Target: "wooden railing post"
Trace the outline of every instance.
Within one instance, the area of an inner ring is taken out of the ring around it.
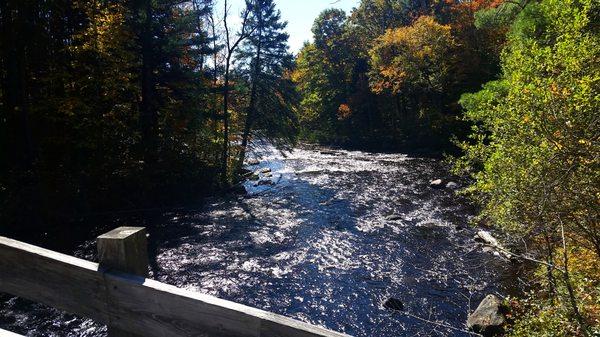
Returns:
[[[145,232],[144,228],[120,228],[98,238],[98,248],[103,267],[98,264],[0,236],[0,291],[41,303],[108,325],[110,336],[131,336],[130,332],[146,337],[186,336],[237,337],[351,337],[346,335],[258,309],[221,299],[205,294],[189,291],[146,278],[124,273],[118,270],[132,270],[142,275],[148,274]],[[0,330],[0,337],[5,332]]]
[[[147,233],[145,227],[120,227],[102,235],[97,238],[97,249],[100,267],[107,270],[112,270],[136,275],[144,277],[148,277],[148,260]],[[109,337],[133,337],[138,335],[130,333],[109,325],[108,328]],[[109,307],[112,304],[108,303]]]

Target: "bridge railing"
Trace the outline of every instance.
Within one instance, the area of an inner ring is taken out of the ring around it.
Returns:
[[[149,336],[264,337],[348,337],[350,336],[279,315],[200,293],[185,290],[146,278],[148,267],[146,232],[144,228],[122,227],[98,237],[98,248],[99,264],[49,250],[0,236],[0,291],[54,307],[71,313],[90,318],[109,327],[109,336]]]

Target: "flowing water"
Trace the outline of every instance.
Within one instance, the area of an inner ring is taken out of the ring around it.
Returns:
[[[439,160],[413,157],[401,154],[381,154],[302,147],[284,155],[267,146],[255,149],[261,163],[249,168],[258,171],[269,168],[271,173],[260,173],[262,181],[270,180],[274,185],[263,185],[248,180],[244,185],[248,194],[209,199],[200,210],[167,213],[155,220],[122,221],[117,225],[147,225],[151,234],[152,277],[161,281],[288,316],[360,337],[417,336],[468,336],[464,330],[467,315],[486,294],[510,292],[513,276],[509,262],[483,249],[472,240],[476,230],[467,226],[475,211],[451,189],[434,189],[429,186],[430,180],[448,176],[446,168]],[[0,307],[0,327],[33,336],[104,336],[106,327],[20,299],[5,297],[6,301]],[[93,241],[86,241],[73,254],[94,260]],[[391,297],[402,300],[404,311],[386,309],[382,304]]]

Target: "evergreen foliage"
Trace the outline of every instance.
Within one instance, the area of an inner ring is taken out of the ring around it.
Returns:
[[[292,115],[296,100],[289,73],[291,59],[287,52],[287,38],[277,10],[271,1],[247,1],[246,13],[257,13],[258,8],[267,14],[260,38],[255,27],[245,30],[248,39],[247,54],[231,55],[245,62],[251,62],[252,43],[261,40],[264,46],[260,76],[241,76],[242,69],[235,69],[235,86],[225,86],[224,38],[221,16],[211,0],[130,0],[108,1],[78,0],[74,1],[54,0],[31,1],[7,0],[0,3],[1,47],[0,125],[1,129],[0,215],[2,219],[24,230],[29,227],[38,228],[100,212],[145,208],[171,207],[213,192],[230,184],[232,166],[222,165],[224,161],[236,162],[238,152],[222,152],[229,142],[237,143],[243,132],[243,123],[225,127],[226,120],[220,111],[226,92],[230,100],[227,111],[235,121],[241,120],[247,108],[249,88],[256,87],[261,98],[256,105],[256,128],[274,130],[271,125],[282,125],[274,136],[285,134],[291,140],[295,134]],[[256,26],[256,16],[251,16],[250,26]]]

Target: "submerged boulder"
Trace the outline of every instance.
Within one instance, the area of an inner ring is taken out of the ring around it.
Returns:
[[[505,322],[504,309],[500,300],[494,295],[487,295],[484,299],[473,313],[468,317],[467,324],[467,328],[477,333],[479,333],[485,336],[492,336],[500,332]]]
[[[456,189],[460,186],[455,182],[452,181],[448,182],[445,186],[446,188],[451,189]]]
[[[274,182],[270,179],[264,179],[266,180],[262,180],[258,181],[257,185],[259,186],[274,185]]]
[[[403,311],[404,309],[404,305],[402,301],[396,298],[390,297],[384,302],[383,306],[388,309],[400,311]]]

